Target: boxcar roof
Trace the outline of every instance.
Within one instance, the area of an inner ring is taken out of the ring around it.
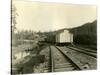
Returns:
[[[61,29],[54,32],[57,34],[61,33],[65,30],[71,31],[69,30],[71,29],[66,28]]]

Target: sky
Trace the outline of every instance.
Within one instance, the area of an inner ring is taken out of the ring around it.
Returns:
[[[88,5],[74,5],[70,4],[56,3],[51,3],[41,2],[25,1],[21,1],[23,0],[19,1],[15,0],[14,3],[17,10],[18,16],[16,18],[17,23],[16,26],[18,30],[26,30],[41,31],[47,31],[56,30],[64,28],[71,28],[76,27],[88,22],[92,22],[92,21],[96,20],[96,6]]]

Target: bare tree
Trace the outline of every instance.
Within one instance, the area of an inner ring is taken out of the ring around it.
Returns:
[[[12,23],[11,27],[12,27],[11,31],[12,29],[12,34],[14,34],[17,29],[16,26],[17,22],[16,21],[16,16],[18,16],[18,13],[16,12],[16,8],[14,3],[12,1],[11,13]]]

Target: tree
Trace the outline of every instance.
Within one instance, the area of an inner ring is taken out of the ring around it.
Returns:
[[[11,28],[12,34],[13,36],[15,32],[17,30],[16,25],[17,24],[16,20],[16,16],[18,16],[18,13],[16,12],[16,8],[14,3],[12,2],[11,15],[12,21],[11,19],[12,23],[11,26],[12,30]]]

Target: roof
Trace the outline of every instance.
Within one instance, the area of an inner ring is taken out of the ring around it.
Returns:
[[[70,31],[70,28],[65,28],[55,31],[56,34],[62,33],[65,29],[66,30]]]
[[[93,27],[97,25],[97,20],[96,20],[92,22],[88,22],[80,26],[75,27],[70,29],[70,33],[71,31],[72,33],[77,29],[85,28],[93,26]]]

